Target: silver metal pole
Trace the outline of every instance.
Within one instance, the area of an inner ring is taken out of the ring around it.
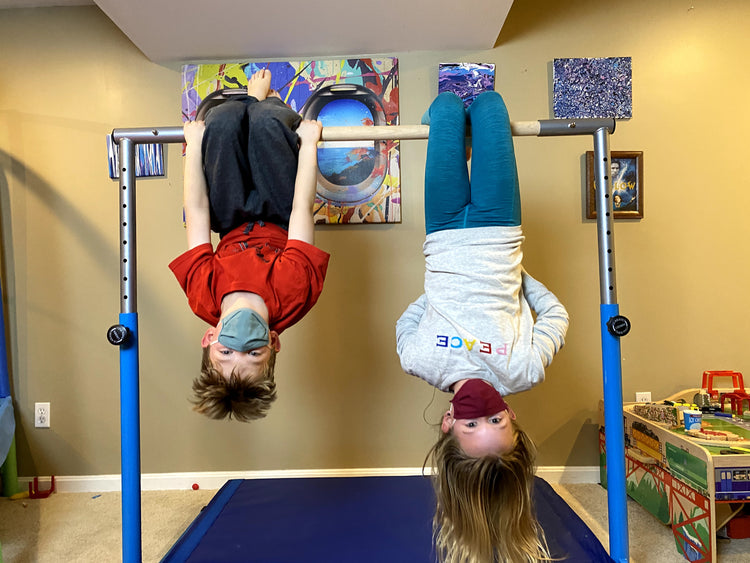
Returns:
[[[121,313],[137,312],[136,253],[136,218],[135,207],[136,203],[135,190],[135,160],[134,141],[129,138],[121,138],[119,142],[119,160],[120,166],[119,177],[120,199],[120,261]]]
[[[118,129],[112,130],[112,138],[114,142],[119,144],[121,140],[128,139],[137,144],[162,143],[177,143],[184,142],[183,126],[170,126],[168,127],[136,128]]]
[[[600,131],[609,131],[609,133],[613,133],[615,129],[615,120],[612,118],[588,118],[584,119],[563,119],[539,120],[540,130],[538,136],[562,136],[573,135],[594,134]]]
[[[617,299],[614,254],[614,232],[613,228],[610,168],[610,153],[607,128],[600,128],[594,134],[594,165],[596,193],[597,224],[599,256],[600,291],[600,299],[602,304],[616,303]]]

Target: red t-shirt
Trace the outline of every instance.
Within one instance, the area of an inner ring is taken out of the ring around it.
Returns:
[[[239,226],[222,238],[215,253],[211,244],[206,243],[185,252],[170,263],[169,267],[176,277],[187,297],[191,308],[196,315],[214,327],[220,319],[222,298],[226,295],[236,291],[252,292],[262,297],[269,311],[269,327],[279,333],[300,320],[315,304],[322,290],[330,255],[314,246],[303,241],[287,239],[287,231],[273,224],[255,224],[249,233],[245,233],[246,225]]]

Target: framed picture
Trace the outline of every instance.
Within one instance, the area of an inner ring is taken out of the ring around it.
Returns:
[[[643,219],[643,151],[612,151],[610,154],[611,158],[612,204],[614,219]],[[586,151],[586,218],[591,219],[596,219],[596,201],[594,175],[594,151]]]
[[[139,144],[135,145],[135,159],[136,177],[165,176],[164,166],[163,149],[163,144],[159,143],[153,144]],[[109,177],[112,179],[119,179],[119,172],[120,168],[119,159],[119,146],[112,139],[110,134],[106,135],[107,143]]]
[[[445,91],[451,91],[458,95],[464,102],[464,106],[468,107],[476,98],[482,92],[494,89],[495,75],[495,65],[487,63],[440,63],[438,67],[438,93]]]

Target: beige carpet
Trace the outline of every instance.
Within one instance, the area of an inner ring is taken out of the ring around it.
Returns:
[[[4,563],[116,562],[121,560],[120,494],[56,493],[46,499],[15,501],[0,497],[0,538]],[[216,491],[203,490],[189,491],[147,491],[142,494],[142,545],[144,562],[155,562],[162,558],[200,511],[211,499]],[[628,500],[629,512],[630,555],[632,563],[667,563],[685,561],[678,553],[670,530],[634,502]],[[555,489],[581,517],[608,550],[606,491],[598,485],[554,485]],[[746,563],[750,561],[750,539],[737,540],[719,540],[718,549],[720,563]]]

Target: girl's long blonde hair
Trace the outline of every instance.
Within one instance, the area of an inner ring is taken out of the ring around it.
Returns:
[[[438,556],[442,563],[476,563],[549,561],[550,557],[543,531],[536,520],[532,497],[536,451],[534,444],[513,420],[514,444],[510,451],[502,455],[473,458],[464,453],[452,433],[443,433],[428,454],[427,461],[433,467],[433,482],[437,503],[433,524],[433,530]]]

